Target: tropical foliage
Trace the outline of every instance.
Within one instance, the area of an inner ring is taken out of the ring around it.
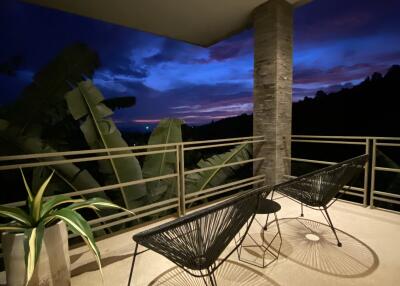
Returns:
[[[65,95],[69,110],[74,119],[81,121],[80,128],[89,147],[93,149],[108,149],[116,147],[129,147],[123,139],[118,129],[113,121],[110,117],[113,113],[103,102],[104,98],[100,91],[96,88],[90,80],[79,82],[77,87]],[[105,179],[104,184],[108,185],[142,179],[142,172],[138,161],[134,156],[107,160],[98,160],[99,170]],[[121,194],[125,207],[131,209],[143,205],[143,199],[146,194],[144,185],[133,185],[126,187],[120,188]],[[129,154],[131,151],[118,152]],[[111,155],[109,151],[107,155]]]
[[[166,153],[147,155],[145,158],[143,166],[143,176],[146,178],[151,178],[171,174],[176,172],[176,156],[174,152],[164,152]],[[178,119],[165,119],[161,121],[153,131],[148,141],[148,145],[153,145],[173,143],[177,143],[182,142],[182,135],[181,126],[183,122]],[[151,202],[155,202],[171,198],[176,194],[176,179],[172,180],[159,180],[146,183],[147,189],[148,200]],[[160,150],[167,151],[169,147],[163,147],[161,148],[151,150]]]
[[[0,136],[1,148],[0,155],[42,153],[49,153],[74,149],[108,149],[128,146],[112,118],[114,109],[132,107],[137,99],[133,96],[106,99],[90,79],[100,64],[99,56],[84,44],[76,44],[65,49],[53,60],[34,76],[34,82],[25,89],[15,104],[5,107],[0,119]],[[100,160],[95,163],[70,163],[51,165],[46,167],[33,169],[31,176],[35,186],[40,186],[50,173],[54,173],[54,178],[47,191],[47,195],[55,195],[59,191],[67,192],[98,188],[103,185],[117,184],[171,174],[177,171],[176,153],[172,152],[145,155],[141,164],[131,151],[107,152],[102,155],[114,155],[127,154],[125,158],[114,158],[106,160]],[[81,199],[91,200],[95,197],[132,209],[176,196],[176,179],[172,178],[121,187],[116,190],[83,195]],[[219,184],[230,177],[241,165],[213,169],[186,176],[188,193],[194,193]],[[161,120],[150,136],[148,144],[182,143],[182,120],[169,118]],[[250,155],[248,145],[242,145],[223,153],[195,159],[193,167],[201,168],[236,162],[248,159]],[[49,158],[42,158],[37,160],[47,161],[68,159],[61,156]],[[102,212],[103,215],[112,215],[119,210],[107,209]],[[169,147],[162,147],[151,151],[168,151]],[[96,216],[100,216],[96,209],[92,208]]]
[[[202,191],[206,188],[214,187],[222,185],[228,178],[232,177],[239,168],[242,167],[242,164],[236,164],[230,166],[215,168],[198,173],[193,173],[187,176],[187,192],[190,193]],[[202,159],[197,163],[198,168],[207,168],[219,166],[232,163],[237,163],[241,161],[248,160],[251,154],[251,149],[249,144],[243,144],[233,148],[227,152],[221,154],[217,154],[206,159],[207,160]]]
[[[106,208],[124,209],[107,200],[100,198],[92,198],[88,200],[80,199],[73,199],[63,195],[55,196],[45,201],[43,196],[50,181],[53,176],[54,172],[48,177],[38,189],[36,193],[32,192],[21,169],[23,180],[27,194],[28,211],[21,208],[4,206],[0,206],[0,216],[10,219],[11,221],[7,224],[0,225],[0,231],[17,232],[24,232],[26,273],[26,285],[29,282],[34,272],[35,266],[39,258],[41,249],[44,232],[46,227],[54,224],[61,220],[65,222],[69,230],[78,235],[82,238],[93,253],[99,268],[102,276],[100,253],[96,245],[93,234],[89,225],[85,219],[76,210],[87,208],[98,210]]]

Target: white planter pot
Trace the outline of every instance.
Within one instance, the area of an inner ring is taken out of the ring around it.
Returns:
[[[68,243],[68,234],[65,223],[60,221],[59,223],[45,229],[40,256],[32,278],[28,285],[31,286],[70,286],[70,263]],[[25,277],[24,246],[23,239],[24,235],[21,233],[16,234],[8,233],[3,233],[2,238],[2,243],[7,281],[8,286],[25,286]]]

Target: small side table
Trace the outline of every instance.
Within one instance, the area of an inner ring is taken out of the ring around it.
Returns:
[[[282,243],[282,238],[279,225],[278,219],[276,214],[281,208],[280,204],[270,199],[261,198],[259,204],[256,214],[266,214],[267,218],[264,225],[259,222],[255,216],[254,220],[260,225],[261,229],[262,243],[258,242],[250,233],[247,233],[248,238],[253,242],[250,244],[246,244],[246,238],[238,249],[238,257],[240,261],[254,265],[262,268],[266,267],[278,259]],[[256,248],[262,251],[262,263],[258,263],[251,260],[245,258],[242,254],[242,250],[245,249],[249,250],[252,248]],[[276,222],[277,231],[273,237],[269,242],[265,241],[264,232],[268,230],[268,219],[271,214],[274,214],[275,220],[269,224]],[[272,243],[276,240],[274,239],[279,239],[279,247],[277,250],[272,247]],[[266,254],[272,255],[272,259],[266,263]]]

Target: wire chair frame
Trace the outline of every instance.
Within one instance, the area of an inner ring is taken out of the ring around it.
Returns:
[[[256,214],[260,195],[264,193],[268,193],[272,190],[266,186],[241,194],[216,205],[194,212],[188,215],[145,231],[135,234],[132,238],[136,244],[129,277],[128,286],[130,285],[133,278],[133,272],[136,256],[148,250],[152,250],[168,259],[192,276],[202,278],[205,285],[208,285],[207,278],[212,286],[217,285],[214,273],[219,267],[223,263],[233,254],[244,240],[244,236],[240,240],[223,258],[219,259],[220,255],[244,226],[246,235]],[[147,248],[146,250],[139,252],[138,249],[139,244]]]
[[[271,200],[275,192],[285,196],[301,204],[301,215],[303,218],[303,205],[312,209],[321,211],[324,217],[336,237],[338,247],[342,247],[342,243],[340,242],[327,209],[343,194],[338,193],[347,185],[348,185],[344,193],[351,188],[350,183],[354,182],[360,174],[364,167],[368,162],[369,156],[365,154],[360,156],[349,159],[331,166],[314,171],[273,187],[272,196]]]

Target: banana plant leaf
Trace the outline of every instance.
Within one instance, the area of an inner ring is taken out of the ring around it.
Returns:
[[[191,193],[201,191],[207,188],[215,187],[220,185],[224,183],[228,178],[235,174],[235,171],[239,169],[243,164],[233,165],[235,166],[222,167],[197,173],[193,173],[186,176],[186,193]],[[243,144],[234,148],[227,152],[220,154],[215,155],[205,160],[201,160],[197,163],[198,168],[203,168],[221,165],[229,163],[239,162],[244,160],[248,160],[251,155],[251,149],[249,144]]]
[[[3,129],[0,128],[0,139],[5,143],[11,144],[22,154],[51,153],[58,151],[45,143],[41,138],[34,136],[27,136],[19,135],[17,128],[10,127]],[[71,187],[75,191],[93,188],[100,186],[90,173],[86,170],[82,170],[73,163],[67,163],[63,164],[57,164],[50,167],[55,170],[57,175]],[[45,175],[37,174],[38,177],[34,176],[34,180],[33,182],[35,188],[42,183],[42,177],[48,177]],[[40,159],[43,161],[54,161],[65,160],[66,158],[62,156],[55,156],[57,157],[45,158]],[[102,192],[94,194],[88,194],[84,196],[88,198],[95,197],[101,197],[105,199],[108,199],[106,195]],[[38,173],[39,171],[39,167],[33,172]],[[6,125],[4,120],[0,120]],[[50,191],[48,194],[51,195]]]
[[[107,106],[102,103],[104,98],[100,91],[96,88],[90,80],[79,82],[77,87],[65,95],[66,102],[69,110],[74,119],[81,121],[80,128],[89,147],[93,149],[104,148],[126,147],[128,146],[122,137],[114,122],[110,117],[113,113]],[[111,184],[122,183],[142,179],[142,172],[138,160],[133,156],[128,157],[98,161],[100,173],[104,176],[104,184],[108,185]],[[145,185],[134,185],[126,187],[120,188],[120,192],[122,199],[117,197],[112,199],[115,203],[120,203],[118,200],[122,201],[127,209],[132,209],[143,205],[146,200],[146,190]],[[130,154],[133,152],[127,151],[122,152],[115,152],[112,154]],[[112,191],[114,195],[116,191]]]
[[[66,163],[51,166],[50,169],[45,171],[45,168],[35,168],[33,171],[33,178],[32,182],[34,190],[41,185],[47,176],[49,171],[54,170],[57,177],[69,187],[72,191],[76,191],[100,187],[99,183],[96,180],[87,170],[81,169],[73,163]],[[14,149],[20,154],[52,153],[57,151],[45,143],[41,138],[34,136],[26,136],[20,135],[18,129],[10,125],[8,121],[0,119],[0,125],[4,126],[0,130],[0,138],[2,142],[2,145],[12,145]],[[83,195],[87,199],[98,197],[109,201],[109,197],[103,192],[99,192],[97,193]],[[54,195],[54,191],[61,188],[65,188],[65,185],[57,184],[57,181],[53,181],[53,185],[49,189],[47,195]],[[67,158],[60,156],[48,158],[42,158],[41,161],[64,160]],[[116,213],[117,211],[113,209],[106,209],[101,214],[107,216]],[[99,217],[100,214],[96,213]]]
[[[142,170],[144,178],[149,178],[171,174],[176,172],[176,154],[172,152],[158,154],[148,155],[145,158]],[[181,130],[182,120],[178,119],[163,119],[153,131],[148,141],[148,145],[160,144],[177,143],[182,142],[182,134]],[[177,195],[176,192],[176,179],[168,179],[166,180],[159,180],[147,183],[147,187],[149,199],[150,202],[155,202],[171,198]],[[159,150],[166,150],[171,148],[163,147],[165,148],[151,149],[152,151]]]

